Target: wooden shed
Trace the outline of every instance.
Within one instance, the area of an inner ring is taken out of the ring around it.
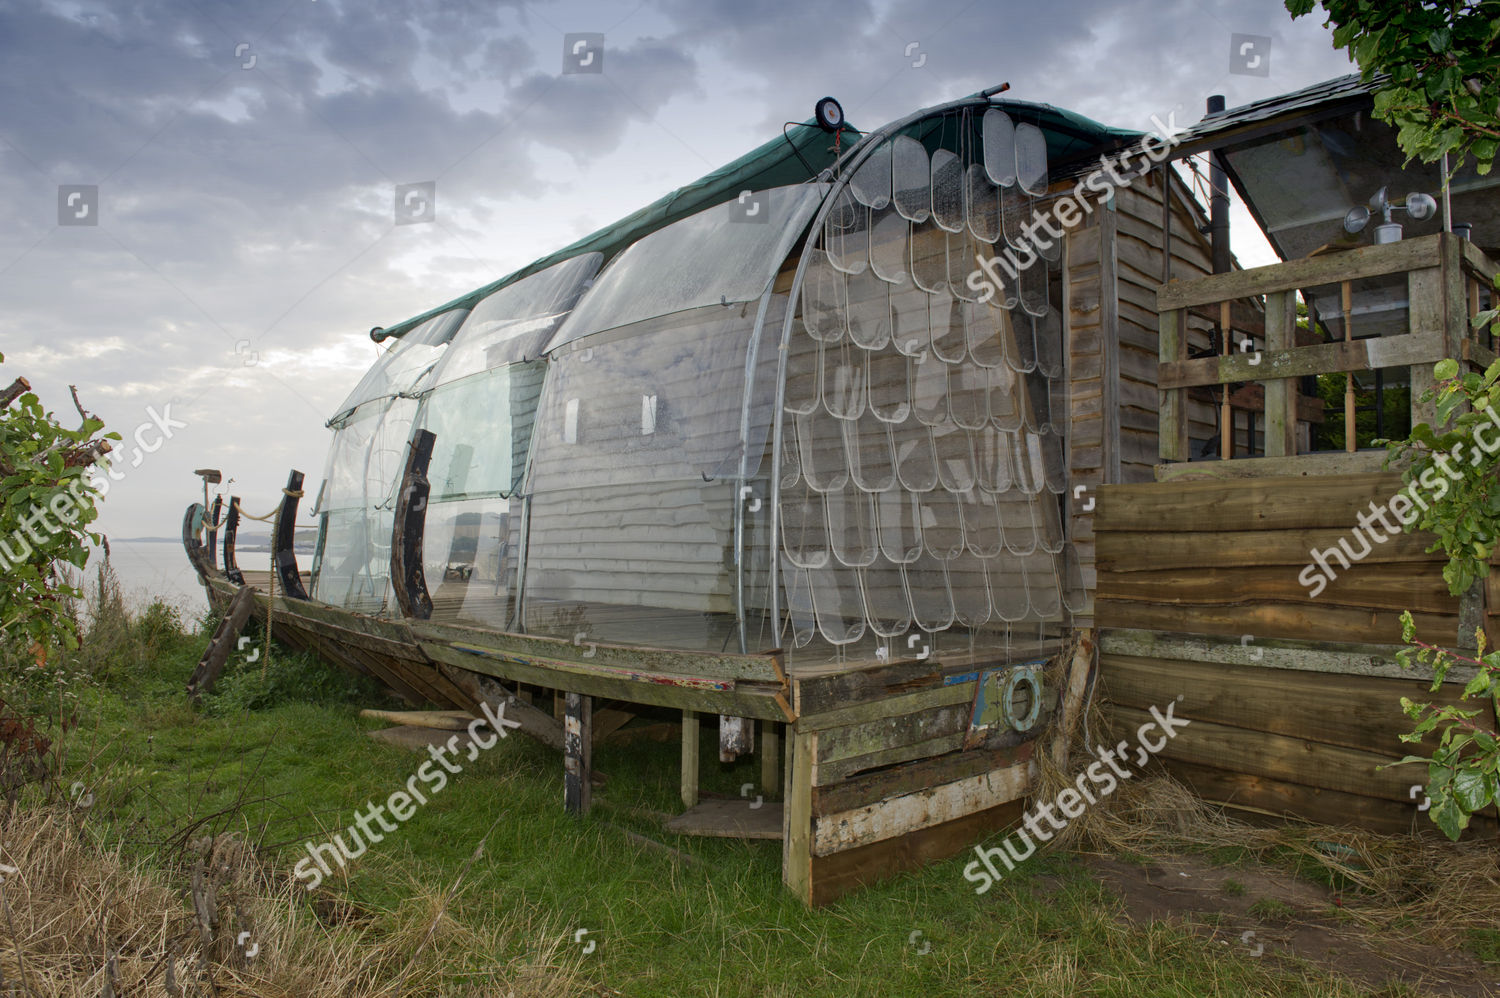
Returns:
[[[373,335],[394,342],[334,416],[329,464],[314,507],[321,533],[310,573],[301,573],[291,543],[304,476],[292,472],[278,522],[274,577],[240,572],[233,553],[238,501],[189,508],[184,541],[217,607],[247,584],[280,638],[377,678],[410,701],[474,711],[490,700],[564,754],[568,806],[587,810],[593,710],[670,717],[681,724],[683,812],[672,829],[781,839],[786,884],[809,903],[960,850],[1020,819],[1043,751],[1061,765],[1083,704],[1099,685],[1132,730],[1169,702],[1193,722],[1159,757],[1209,797],[1256,809],[1391,826],[1414,808],[1374,765],[1396,753],[1397,708],[1394,615],[1409,605],[1433,633],[1456,634],[1459,611],[1419,538],[1397,538],[1310,599],[1298,580],[1310,544],[1333,544],[1369,497],[1400,485],[1358,438],[1325,452],[1328,416],[1315,376],[1350,371],[1379,407],[1446,355],[1484,362],[1491,345],[1467,334],[1466,316],[1485,301],[1495,265],[1474,244],[1413,219],[1405,241],[1364,246],[1333,231],[1370,184],[1431,191],[1431,178],[1401,169],[1358,81],[1344,80],[1260,105],[1213,114],[1185,133],[1112,129],[1063,110],[983,92],[859,134],[827,100],[815,119],[612,226],[490,285]],[[1228,252],[1222,203],[1203,205],[1178,161],[1207,151],[1216,159],[1208,184],[1231,178],[1286,263],[1240,271]],[[701,723],[716,724],[720,760],[758,755],[765,808],[698,798]],[[1451,203],[1494,234],[1491,189],[1464,177]]]

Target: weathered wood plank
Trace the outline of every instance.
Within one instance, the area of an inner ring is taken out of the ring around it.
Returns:
[[[957,750],[944,755],[922,759],[851,777],[826,786],[814,786],[812,790],[813,812],[819,814],[826,814],[855,808],[930,787],[1009,767],[1032,759],[1038,742],[1030,740],[1011,747],[994,749]]]
[[[785,823],[783,838],[783,882],[793,894],[809,904],[816,903],[812,873],[812,772],[817,750],[817,732],[794,732],[789,740],[788,762],[789,770],[784,811]]]
[[[782,803],[719,798],[702,801],[684,813],[669,820],[665,826],[668,831],[694,836],[750,839],[781,840],[784,834],[784,816]]]
[[[1162,462],[1186,462],[1191,458],[1186,395],[1183,391],[1166,389],[1159,386],[1159,452]],[[1159,320],[1159,364],[1180,363],[1187,358],[1187,331],[1185,327],[1185,315],[1181,310],[1161,309]]]
[[[1376,753],[1320,743],[1306,739],[1197,720],[1181,729],[1158,753],[1160,758],[1198,764],[1357,795],[1396,801],[1410,801],[1410,786],[1425,782],[1426,769],[1413,766],[1380,769],[1400,757],[1395,753]],[[1108,704],[1104,711],[1115,731],[1125,738],[1153,718],[1148,711]]]
[[[1030,763],[1020,763],[1007,768],[916,791],[852,809],[814,817],[812,848],[814,856],[825,856],[937,826],[1023,798],[1031,785]]]
[[[1404,272],[1438,265],[1439,235],[1407,239],[1391,244],[1366,246],[1345,252],[1301,259],[1187,280],[1175,281],[1158,289],[1158,307],[1161,311],[1205,305],[1280,291],[1290,291],[1335,283]]]
[[[570,692],[566,694],[566,710],[564,726],[564,809],[574,815],[584,815],[591,809],[592,741],[592,698],[581,694]]]
[[[1175,389],[1253,381],[1263,382],[1335,372],[1358,371],[1434,363],[1446,355],[1441,332],[1423,332],[1395,336],[1336,342],[1261,352],[1258,362],[1253,354],[1239,353],[1160,364],[1158,384],[1161,389]]]
[[[948,822],[825,856],[809,857],[807,867],[805,896],[812,905],[827,904],[859,886],[887,878],[905,870],[915,869],[957,854],[988,834],[1011,827],[1018,823],[1024,813],[1024,801],[1017,800],[986,810],[969,814]]]
[[[686,708],[682,713],[681,736],[681,751],[680,796],[685,806],[691,808],[697,805],[699,798],[700,735],[700,722],[697,712]]]
[[[1406,680],[1300,672],[1239,665],[1209,664],[1104,655],[1101,664],[1101,692],[1113,703],[1142,710],[1176,699],[1179,716],[1389,755],[1406,754],[1399,737],[1413,727],[1399,705],[1402,695],[1421,702],[1459,703],[1457,688],[1429,695],[1428,684],[1414,678]]]
[[[1398,612],[1322,606],[1308,599],[1300,603],[1264,603],[1241,606],[1178,606],[1113,600],[1096,602],[1096,619],[1100,627],[1132,627],[1156,630],[1217,635],[1246,635],[1256,641],[1273,638],[1340,643],[1356,638],[1393,643],[1400,640],[1401,629]],[[1420,632],[1447,635],[1456,628],[1457,617],[1428,614],[1412,614]]]
[[[1188,481],[1166,487],[1159,483],[1102,486],[1099,491],[1094,521],[1096,531],[1159,531],[1167,533],[1259,529],[1353,528],[1358,514],[1372,501],[1383,504],[1403,487],[1400,472],[1382,471],[1332,477],[1301,478],[1297,477]]]
[[[1343,558],[1340,539],[1359,551],[1362,546],[1352,540],[1348,527],[1277,530],[1245,530],[1223,529],[1214,532],[1174,533],[1117,530],[1098,533],[1096,544],[1096,559],[1101,572],[1149,571],[1176,568],[1193,568],[1206,564],[1237,565],[1279,565],[1294,569],[1287,591],[1302,596],[1296,577],[1299,570],[1313,561],[1315,552],[1338,551]],[[1372,544],[1368,556],[1350,565],[1390,562],[1436,563],[1443,556],[1425,550],[1430,540],[1414,533],[1389,536],[1384,544]],[[1328,563],[1339,571],[1346,571],[1337,556],[1327,555]]]
[[[1304,453],[1293,457],[1273,457],[1239,458],[1229,462],[1217,461],[1202,461],[1156,465],[1155,479],[1161,483],[1201,479],[1231,479],[1240,480],[1250,478],[1357,474],[1382,470],[1386,453],[1378,451]]]
[[[253,592],[247,587],[240,587],[236,592],[193,673],[187,685],[187,693],[194,702],[199,701],[203,693],[212,691],[231,653],[237,647],[239,634],[251,617],[255,604]]]
[[[1106,572],[1100,577],[1096,594],[1098,600],[1140,601],[1174,605],[1236,605],[1305,598],[1308,591],[1298,584],[1295,572],[1284,566],[1215,566],[1134,572]],[[1366,609],[1422,612],[1456,616],[1460,601],[1449,593],[1439,562],[1427,567],[1406,562],[1380,563],[1361,562],[1342,572],[1317,595],[1318,603]]]

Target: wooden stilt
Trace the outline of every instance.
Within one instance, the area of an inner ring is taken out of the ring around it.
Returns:
[[[591,807],[592,697],[570,692],[566,694],[564,737],[565,769],[565,809],[576,816],[586,813]]]
[[[1230,399],[1229,385],[1225,383],[1222,387],[1223,392],[1220,410],[1220,451],[1222,460],[1232,459],[1234,452],[1233,427],[1233,417]],[[1220,306],[1221,356],[1228,357],[1231,352],[1231,303],[1225,300]]]
[[[769,720],[760,720],[760,730],[761,792],[768,797],[774,798],[781,796],[781,781],[779,741],[777,722]]]
[[[1356,413],[1354,379],[1352,371],[1346,373],[1345,410],[1345,452],[1353,453],[1356,449]],[[1349,280],[1341,283],[1341,296],[1344,342],[1350,341],[1352,332],[1352,285]]]
[[[699,719],[696,712],[684,709],[682,724],[681,755],[681,796],[684,806],[690,808],[695,806],[698,802],[699,772]]]

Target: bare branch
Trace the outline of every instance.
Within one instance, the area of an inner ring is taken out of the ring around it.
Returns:
[[[13,383],[0,394],[0,408],[7,407],[18,397],[31,389],[30,383],[23,377],[17,377]]]

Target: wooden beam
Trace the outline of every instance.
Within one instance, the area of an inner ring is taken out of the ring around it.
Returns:
[[[1382,467],[1387,454],[1382,451],[1359,451],[1352,455],[1341,452],[1306,453],[1291,457],[1242,458],[1231,462],[1213,461],[1155,465],[1156,482],[1163,483],[1195,479],[1217,479],[1224,480],[1324,475],[1334,476],[1379,471]]]
[[[1274,379],[1264,384],[1264,401],[1266,422],[1264,450],[1267,457],[1288,457],[1297,455],[1296,434],[1298,418],[1297,384],[1291,379]],[[1268,295],[1266,301],[1266,352],[1284,352],[1295,347],[1296,318],[1295,295],[1290,292],[1275,292]]]
[[[821,857],[886,840],[898,838],[1019,800],[1025,796],[1031,784],[1029,763],[1019,763],[1007,768],[928,788],[845,811],[815,816],[812,838],[812,855]]]
[[[1403,240],[1398,243],[1366,246],[1353,250],[1187,280],[1176,281],[1158,288],[1158,311],[1186,308],[1281,291],[1290,291],[1438,266],[1439,260],[1438,235]]]
[[[1367,473],[1335,476],[1260,478],[1233,480],[1208,479],[1171,484],[1147,483],[1107,486],[1100,490],[1094,520],[1095,534],[1107,531],[1216,532],[1228,529],[1259,529],[1274,530],[1320,528],[1353,529],[1357,515],[1372,501],[1384,501],[1403,487],[1402,475],[1394,470]]]
[[[760,723],[761,727],[760,734],[761,792],[766,795],[779,798],[782,794],[778,723],[772,720],[764,719]]]
[[[566,693],[566,711],[564,731],[565,809],[570,813],[581,816],[589,811],[591,806],[592,698],[581,694]]]
[[[1254,355],[1237,353],[1227,356],[1202,358],[1161,364],[1158,373],[1158,389],[1182,388],[1252,381],[1268,382],[1278,379],[1330,373],[1436,363],[1445,356],[1441,331],[1425,332],[1299,347],[1277,351],[1263,351],[1259,363],[1252,363]]]
[[[813,732],[796,732],[791,739],[788,755],[790,771],[784,808],[785,826],[783,837],[783,882],[793,894],[809,904],[814,903],[812,872],[812,797],[813,771],[817,749],[817,734]]]
[[[1181,391],[1163,386],[1158,378],[1159,416],[1159,456],[1163,462],[1187,462],[1190,457],[1187,404],[1186,395]],[[1185,313],[1181,310],[1164,310],[1159,313],[1159,355],[1160,369],[1183,362],[1186,357],[1187,331],[1185,327]]]
[[[236,592],[187,685],[187,693],[194,702],[199,702],[203,693],[212,691],[231,653],[236,648],[238,635],[250,618],[255,605],[253,591],[247,587],[240,587]]]
[[[686,708],[682,713],[681,738],[681,796],[684,806],[691,808],[698,804],[699,788],[700,738],[700,722],[697,712]]]

